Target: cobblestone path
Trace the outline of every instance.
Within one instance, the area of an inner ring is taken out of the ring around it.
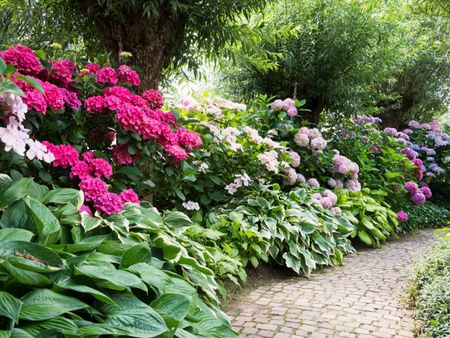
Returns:
[[[227,306],[229,315],[235,329],[241,333],[241,337],[357,337],[361,338],[372,337],[414,337],[414,322],[411,311],[406,309],[407,305],[404,301],[404,288],[414,257],[431,245],[433,240],[433,230],[424,230],[420,234],[407,236],[388,242],[380,249],[367,249],[346,257],[344,266],[326,269],[313,274],[310,279],[299,277],[290,278],[259,287],[238,301]]]

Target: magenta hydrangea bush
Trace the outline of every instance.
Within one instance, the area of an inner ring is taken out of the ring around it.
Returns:
[[[18,155],[51,163],[55,177],[50,178],[43,168],[39,176],[47,178],[48,183],[61,177],[67,177],[64,182],[83,190],[88,205],[83,209],[92,208],[105,214],[112,214],[122,211],[124,203],[140,203],[135,191],[125,185],[132,182],[129,178],[120,179],[119,174],[125,172],[121,168],[134,166],[133,173],[139,173],[142,162],[162,161],[175,166],[188,158],[190,153],[202,145],[201,137],[177,123],[172,113],[163,111],[164,97],[156,90],[139,91],[140,79],[138,73],[127,65],[121,65],[117,68],[100,66],[94,63],[79,65],[69,60],[46,60],[47,68],[43,65],[32,50],[24,46],[14,46],[0,53],[0,57],[15,70],[10,79],[24,94],[22,98],[17,95],[5,94],[0,97],[0,104],[4,116],[0,132],[0,139],[5,146],[5,151],[11,151]],[[138,189],[143,185],[135,184]]]

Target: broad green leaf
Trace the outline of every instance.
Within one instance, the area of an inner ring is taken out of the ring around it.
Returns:
[[[156,311],[146,304],[142,302],[132,294],[124,293],[120,293],[111,298],[118,306],[108,305],[103,305],[99,308],[107,316],[104,324],[110,324],[128,331],[128,335],[132,337],[155,337],[169,331],[163,319]]]
[[[78,190],[67,188],[57,189],[51,190],[46,193],[41,200],[42,203],[47,204],[53,203],[54,204],[63,204],[70,203],[75,206],[79,209],[83,203],[83,193]]]
[[[175,294],[165,294],[160,297],[151,303],[151,307],[157,311],[165,320],[171,330],[174,331],[176,328],[179,322],[183,320],[186,316],[188,312],[190,304],[190,298],[184,295],[180,294]]]
[[[28,191],[29,185],[33,182],[32,178],[23,178],[16,181],[13,181],[8,187],[0,196],[0,209],[4,208],[17,201],[25,197],[29,193]]]
[[[6,71],[7,67],[7,66],[3,58],[0,57],[0,75],[4,75]]]
[[[0,316],[3,316],[11,319],[15,322],[17,323],[22,305],[22,302],[13,296],[6,292],[2,291],[0,291]]]
[[[1,88],[3,93],[10,93],[15,94],[19,96],[24,97],[25,96],[24,92],[13,82],[11,81],[7,81],[3,83],[2,84],[2,88]]]
[[[20,319],[24,319],[32,321],[37,321],[50,319],[61,315],[65,313],[90,307],[88,305],[75,298],[63,295],[49,289],[37,289],[30,292],[22,298],[23,306],[20,315]]]
[[[78,284],[71,276],[67,275],[61,275],[55,279],[55,284],[64,289],[67,289],[82,293],[86,293],[91,295],[97,299],[103,302],[114,305],[114,302],[109,296],[98,290],[86,285]]]
[[[89,216],[87,213],[81,213],[81,225],[84,229],[87,233],[88,232],[98,227],[102,224],[102,219],[94,217]]]
[[[11,185],[12,181],[12,180],[8,175],[0,173],[0,197],[6,189]]]
[[[34,88],[39,91],[42,95],[45,95],[45,93],[41,85],[34,79],[30,77],[19,75],[21,76],[16,76],[15,79],[20,80],[29,84]]]
[[[121,266],[125,268],[138,263],[150,263],[152,257],[150,248],[148,243],[141,243],[130,248],[124,252],[121,258]]]
[[[26,325],[21,328],[34,337],[59,336],[58,333],[67,336],[73,335],[78,336],[79,332],[77,325],[72,320],[62,317],[55,317],[42,322]]]
[[[31,231],[31,232],[36,233],[37,229],[35,224],[31,213],[29,209],[23,200],[19,200],[8,206],[3,213],[1,217],[2,228],[19,228]]]
[[[5,269],[16,279],[21,283],[27,285],[39,287],[47,286],[52,283],[47,277],[42,274],[35,272],[24,270],[16,267],[11,264],[7,261],[5,261],[0,265]]]
[[[372,239],[370,237],[367,233],[367,232],[363,230],[359,230],[357,234],[358,238],[365,244],[370,246],[373,245]]]
[[[181,212],[177,211],[169,211],[164,214],[163,218],[163,222],[166,224],[175,228],[178,228],[192,225],[193,224],[189,217],[185,214]]]
[[[75,266],[75,275],[84,275],[94,279],[98,280],[97,285],[106,288],[116,290],[124,290],[130,287],[138,288],[147,291],[146,287],[139,277],[129,272],[121,270],[116,270],[113,265],[103,262],[99,262],[87,261]]]
[[[27,242],[31,241],[34,235],[33,233],[27,230],[16,228],[6,228],[4,229],[0,229],[0,242],[11,241],[22,241]]]
[[[60,224],[58,220],[46,206],[37,200],[31,197],[26,197],[25,202],[29,208],[32,214],[34,220],[37,227],[40,238],[44,243],[52,242],[57,240],[57,238],[50,238],[50,236],[60,234],[61,230]]]

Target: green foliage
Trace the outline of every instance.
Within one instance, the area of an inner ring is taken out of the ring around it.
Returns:
[[[410,291],[411,298],[415,302],[417,315],[418,319],[423,323],[423,332],[425,337],[443,337],[450,331],[450,247],[450,242],[443,242],[437,245],[418,261],[415,271],[414,277]]]
[[[391,210],[389,205],[383,201],[388,192],[381,190],[372,191],[366,187],[360,191],[351,193],[345,190],[338,190],[336,193],[339,197],[337,205],[344,211],[344,217],[348,218],[355,226],[358,239],[363,243],[369,246],[378,247],[384,241],[391,236],[395,236],[395,232],[398,222],[396,214]]]
[[[428,202],[422,205],[407,205],[402,209],[407,213],[409,217],[409,221],[401,224],[402,231],[410,231],[415,229],[419,229],[429,227],[435,228],[440,227],[447,224],[450,220],[450,211],[445,207],[432,202]]]
[[[229,255],[236,258],[246,266],[250,263],[255,268],[263,261],[273,260],[278,264],[290,268],[296,272],[308,275],[314,270],[324,266],[342,264],[344,255],[353,250],[347,238],[354,230],[352,225],[346,218],[337,216],[322,208],[309,195],[308,189],[298,188],[288,193],[282,192],[277,184],[253,190],[246,198],[233,200],[229,204],[222,208],[213,209],[206,217],[207,228],[227,234],[217,240],[218,245]]]
[[[107,218],[91,217],[85,213],[77,214],[83,198],[78,191],[69,189],[49,190],[27,178],[12,182],[6,175],[1,175],[0,238],[0,328],[2,334],[41,337],[53,335],[98,337],[104,335],[125,335],[131,337],[169,336],[226,337],[234,336],[226,317],[218,308],[217,285],[213,271],[207,267],[220,264],[221,256],[183,234],[192,223],[183,213],[167,211],[163,216],[154,208],[127,204],[124,212]],[[229,258],[225,262],[233,268],[237,263]]]

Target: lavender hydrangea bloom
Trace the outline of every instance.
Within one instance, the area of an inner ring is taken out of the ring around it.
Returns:
[[[409,121],[408,126],[411,128],[416,129],[420,127],[420,123],[414,120],[410,120],[412,121]]]
[[[393,128],[392,128],[388,127],[390,128],[385,128],[384,131],[386,133],[389,135],[393,136],[397,136],[398,134],[398,133],[397,129]]]

